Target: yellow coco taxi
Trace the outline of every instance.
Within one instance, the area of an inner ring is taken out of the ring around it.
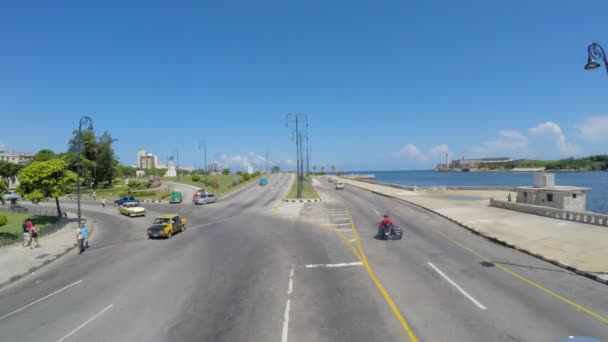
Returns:
[[[146,214],[146,210],[145,208],[140,206],[139,203],[135,202],[127,202],[117,207],[118,211],[122,214],[130,217],[139,216],[145,216]]]
[[[165,215],[157,217],[154,221],[152,226],[147,229],[147,234],[149,238],[156,238],[160,237],[169,238],[175,233],[185,231],[187,222],[187,219],[183,218],[179,215],[175,214]]]

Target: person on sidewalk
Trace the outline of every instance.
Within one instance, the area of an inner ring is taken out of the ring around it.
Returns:
[[[32,225],[32,227],[30,231],[31,237],[30,245],[30,249],[40,247],[40,245],[38,241],[38,235],[39,231],[37,227],[34,225]],[[32,242],[36,242],[36,246],[32,246]]]
[[[24,220],[23,225],[22,223],[23,235],[23,245],[21,246],[25,247],[29,245],[30,243],[30,231],[27,224],[27,220]]]
[[[32,238],[32,231],[33,223],[29,217],[25,222],[27,231],[28,231],[29,235],[29,239],[27,245],[27,246],[31,246]]]
[[[105,198],[106,197],[102,198],[101,203],[102,203],[102,207],[105,208],[106,204],[106,199]]]
[[[96,193],[94,190],[93,195],[93,200],[96,200]]]

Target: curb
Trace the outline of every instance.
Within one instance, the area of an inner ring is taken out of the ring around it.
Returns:
[[[6,281],[0,284],[0,289],[1,289],[25,277],[34,273],[38,270],[48,265],[77,248],[77,246],[72,246],[67,248],[63,251],[57,254],[53,255],[49,258],[39,265],[35,266],[20,274],[12,276]],[[94,225],[89,233],[92,234],[95,229]]]
[[[319,199],[284,199],[283,202],[292,202],[290,203],[299,202],[321,202],[321,200]]]
[[[601,277],[597,274],[579,269],[562,262],[524,248],[519,247],[510,242],[489,234],[483,232],[477,229],[436,211],[430,208],[399,198],[394,197],[371,190],[367,190],[375,194],[390,198],[396,199],[414,206],[421,208],[450,221],[466,229],[472,233],[498,244],[514,249],[521,252],[570,271],[596,281],[606,285],[608,285],[608,279]]]

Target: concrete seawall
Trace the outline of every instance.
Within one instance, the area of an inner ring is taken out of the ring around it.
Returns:
[[[490,206],[498,208],[511,210],[531,214],[564,220],[577,222],[601,226],[608,227],[608,215],[605,215],[588,212],[580,212],[570,211],[546,207],[498,200],[492,199],[490,201]]]
[[[425,186],[420,186],[402,185],[391,183],[380,182],[367,179],[357,179],[357,181],[363,182],[396,188],[411,191],[431,191],[454,190],[470,190],[474,191],[476,190],[481,191],[485,190],[490,191],[515,191],[516,187],[510,186]]]

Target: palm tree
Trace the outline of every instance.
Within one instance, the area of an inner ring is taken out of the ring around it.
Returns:
[[[325,173],[324,172],[325,167],[323,166],[321,166],[321,173]]]
[[[316,166],[313,165],[312,167],[313,171],[316,171]]]
[[[332,172],[335,172],[336,168],[335,165],[331,165]]]

